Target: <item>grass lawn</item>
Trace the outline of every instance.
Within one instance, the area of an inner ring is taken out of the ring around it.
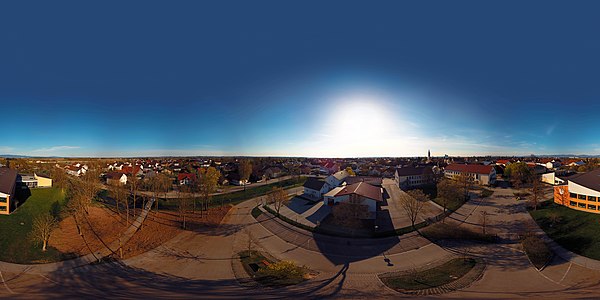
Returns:
[[[426,289],[443,285],[454,281],[468,273],[477,263],[474,259],[469,258],[465,259],[461,258],[456,258],[442,265],[427,270],[411,272],[396,276],[386,276],[380,277],[384,284],[393,289],[400,290],[417,290]]]
[[[41,188],[31,190],[31,196],[17,209],[11,215],[0,215],[0,248],[0,260],[3,261],[17,263],[41,263],[58,261],[63,258],[60,252],[50,247],[46,252],[41,251],[41,246],[36,244],[29,239],[29,232],[31,231],[33,219],[40,214],[58,210],[65,200],[64,194],[57,188]]]
[[[552,239],[565,248],[578,254],[594,259],[600,259],[600,215],[598,214],[584,212],[571,209],[549,201],[541,203],[536,211],[532,210],[528,211],[540,226]]]
[[[240,191],[231,193],[216,195],[212,197],[212,206],[218,206],[222,203],[235,205],[249,199],[256,197],[265,195],[275,187],[292,188],[302,186],[306,180],[306,177],[301,177],[298,179],[294,178],[257,187],[248,189],[245,191]],[[162,202],[158,205],[162,208],[175,209],[177,204],[176,200],[169,199],[168,201]]]

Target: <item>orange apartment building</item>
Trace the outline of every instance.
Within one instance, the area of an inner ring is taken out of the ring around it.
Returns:
[[[570,178],[565,185],[555,186],[554,189],[554,202],[558,204],[566,206],[573,209],[595,213],[600,213],[600,169],[593,171]]]
[[[17,178],[17,171],[9,168],[2,167],[0,170],[0,215],[4,214],[6,215],[10,213],[14,208],[16,201],[12,198],[14,198]]]

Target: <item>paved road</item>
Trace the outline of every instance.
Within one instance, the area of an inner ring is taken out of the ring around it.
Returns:
[[[330,296],[344,298],[354,297],[371,298],[399,297],[396,293],[384,287],[375,275],[381,272],[414,268],[450,258],[456,251],[461,252],[465,247],[488,262],[488,267],[482,279],[463,290],[440,296],[454,298],[574,298],[598,295],[600,273],[557,259],[541,273],[532,267],[511,234],[521,229],[528,217],[527,212],[511,196],[512,190],[495,189],[495,195],[481,202],[471,201],[453,215],[456,222],[464,221],[462,226],[480,227],[478,215],[484,210],[490,212],[489,228],[507,237],[501,244],[485,245],[462,243],[444,243],[440,246],[430,243],[416,235],[403,236],[396,242],[384,239],[376,240],[326,239],[320,242],[323,246],[317,249],[319,237],[289,228],[275,220],[263,217],[258,223],[248,213],[255,206],[254,201],[248,201],[236,206],[225,219],[221,227],[205,232],[184,232],[157,249],[119,263],[108,263],[56,270],[48,272],[10,271],[0,269],[0,297],[23,298],[52,297],[191,298],[203,297],[220,298],[278,298],[287,297],[320,298]],[[253,239],[252,248],[262,249],[278,259],[292,259],[320,273],[316,278],[300,285],[279,289],[244,287],[235,277],[243,277],[234,254],[246,248],[249,235]],[[387,245],[396,250],[377,252],[382,245]]]

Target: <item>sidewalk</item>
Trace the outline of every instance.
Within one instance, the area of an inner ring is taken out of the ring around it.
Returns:
[[[19,273],[25,272],[30,273],[48,273],[60,270],[66,270],[96,262],[118,251],[120,244],[124,245],[127,243],[139,228],[149,212],[155,199],[153,197],[146,205],[143,211],[126,231],[121,235],[121,244],[118,239],[109,245],[108,248],[103,248],[97,251],[74,259],[45,264],[32,264],[28,265],[24,264],[19,264],[4,262],[0,262],[0,271]]]

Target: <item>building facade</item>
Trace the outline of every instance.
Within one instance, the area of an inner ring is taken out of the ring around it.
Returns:
[[[467,164],[450,164],[445,168],[444,172],[444,176],[451,179],[461,174],[466,174],[470,176],[475,184],[484,185],[494,185],[496,182],[496,172],[494,167],[489,165],[487,166],[483,165]]]
[[[566,184],[554,187],[554,202],[561,205],[574,209],[594,213],[600,213],[599,207],[600,205],[600,169],[598,169],[569,179]]]

